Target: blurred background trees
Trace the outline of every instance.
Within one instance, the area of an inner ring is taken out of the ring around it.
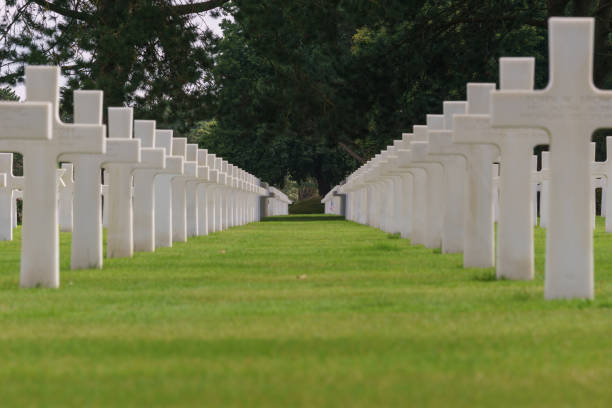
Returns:
[[[156,119],[160,128],[170,128],[267,181],[283,187],[287,180],[306,186],[315,182],[321,195],[415,124],[423,124],[427,113],[441,113],[442,101],[465,99],[465,82],[497,82],[499,56],[536,56],[536,88],[547,84],[547,17],[559,15],[596,17],[595,83],[604,88],[611,87],[612,45],[610,38],[612,3],[606,0],[356,0],[180,0],[7,0],[0,19],[0,83],[13,84],[22,80],[24,63],[59,64],[69,79],[62,94],[63,112],[69,118],[72,88],[103,89],[107,106],[127,105],[135,107],[137,117]],[[223,19],[221,36],[216,36],[201,23],[203,14],[211,11]],[[595,139],[603,146],[601,132]]]

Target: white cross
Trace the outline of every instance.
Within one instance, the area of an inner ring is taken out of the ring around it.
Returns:
[[[208,222],[209,214],[208,216],[207,195],[207,186],[209,183],[208,149],[198,149],[198,173],[199,179],[196,187],[196,191],[198,207],[198,235],[203,236],[208,235],[209,229]]]
[[[59,287],[59,231],[57,211],[57,182],[55,169],[60,156],[67,153],[81,154],[96,153],[103,153],[105,149],[104,127],[96,125],[65,124],[59,120],[59,67],[27,66],[26,71],[26,85],[27,101],[42,103],[31,105],[26,104],[19,107],[4,105],[7,109],[0,108],[0,121],[3,125],[3,130],[8,133],[6,139],[14,139],[0,141],[0,150],[23,153],[24,157],[24,186],[22,244],[20,283],[22,287]],[[30,111],[29,105],[36,109]]]
[[[402,146],[398,152],[398,159],[399,167],[407,170],[412,176],[413,183],[412,190],[413,193],[412,198],[411,234],[410,238],[412,244],[425,245],[427,234],[427,207],[429,190],[427,173],[424,167],[413,167],[412,163],[413,159],[410,144],[413,138],[413,134],[406,133],[402,135]]]
[[[154,252],[155,248],[155,196],[154,192],[155,178],[158,174],[163,174],[169,171],[173,174],[179,172],[179,169],[166,169],[166,156],[165,149],[155,147],[155,132],[156,122],[153,120],[134,120],[134,137],[141,140],[143,159],[144,163],[145,154],[151,155],[153,165],[150,164],[142,164],[133,171],[134,181],[134,251],[139,252]]]
[[[428,147],[429,157],[438,161],[444,168],[445,185],[444,216],[442,235],[442,253],[458,253],[463,252],[464,244],[464,214],[467,161],[469,150],[466,146],[452,143],[452,122],[454,114],[466,114],[467,102],[457,101],[444,101],[443,106],[444,110],[443,121],[444,125],[443,129],[434,128],[428,130]],[[432,118],[438,115],[427,115]]]
[[[531,196],[531,159],[535,145],[548,143],[548,138],[542,131],[519,129],[494,129],[490,124],[491,116],[486,113],[476,115],[457,115],[454,119],[454,138],[457,143],[482,144],[487,142],[499,148],[501,158],[499,187],[500,191],[496,272],[499,279],[534,279],[534,253]],[[502,91],[513,89],[533,89],[534,63],[533,58],[501,58],[500,63],[500,86]]]
[[[187,138],[172,138],[172,156],[184,157],[184,172],[183,176],[177,176],[172,179],[172,228],[173,232],[172,239],[175,242],[187,242],[187,223],[186,200],[186,181],[197,179],[197,162],[191,161],[187,161]]]
[[[186,180],[185,188],[186,194],[186,208],[187,230],[187,237],[194,237],[198,235],[198,200],[197,187],[200,183],[200,170],[198,164],[198,144],[187,144],[186,153],[187,161],[195,163],[196,169],[196,173],[195,177],[188,180]]]
[[[491,171],[492,164],[499,155],[499,150],[495,145],[480,143],[482,144],[463,144],[467,149],[466,154],[467,160],[466,199],[464,211],[465,216],[464,223],[464,249],[463,264],[465,268],[485,268],[494,267],[495,263],[494,208],[495,204],[493,182]],[[461,118],[462,124],[480,120],[481,115],[489,115],[490,105],[490,92],[495,89],[495,84],[489,83],[467,83],[467,115],[454,115],[452,141],[461,144],[456,136],[457,131],[457,118]]]
[[[545,286],[546,299],[561,298],[592,298],[594,294],[593,259],[593,237],[590,218],[591,213],[589,144],[594,131],[612,125],[612,92],[599,90],[593,85],[592,75],[594,20],[590,18],[550,18],[549,23],[549,53],[550,81],[546,89],[535,91],[501,91],[493,93],[492,106],[492,122],[494,126],[542,128],[547,131],[551,139],[551,172],[549,218],[550,223],[547,232]]]
[[[101,168],[112,163],[138,163],[140,159],[140,141],[127,139],[107,138],[106,143],[106,152],[102,154],[65,155],[60,158],[71,162],[76,174],[73,191],[73,228],[71,244],[71,269],[103,268],[103,241],[100,182]],[[80,124],[102,125],[103,101],[103,91],[74,91],[74,122]]]
[[[443,127],[443,117],[440,115],[427,115],[428,125],[426,126],[418,125],[413,127],[413,140],[410,144],[412,153],[412,164],[417,165],[425,170],[427,174],[427,223],[426,234],[427,234],[425,246],[432,249],[441,247],[442,243],[442,231],[444,216],[444,169],[438,160],[430,157],[428,151],[428,129],[437,129],[441,130]]]
[[[172,242],[173,228],[172,223],[174,210],[173,206],[172,181],[177,177],[182,177],[184,170],[184,156],[177,155],[173,155],[173,130],[156,130],[155,135],[155,147],[164,149],[166,156],[166,170],[169,174],[158,174],[155,178],[155,236],[155,247],[172,247]]]

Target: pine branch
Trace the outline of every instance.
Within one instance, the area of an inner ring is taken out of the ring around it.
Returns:
[[[230,0],[207,0],[202,2],[187,4],[177,5],[170,7],[171,14],[176,15],[185,15],[205,12],[221,6]]]
[[[63,16],[80,20],[86,21],[90,20],[91,16],[89,14],[73,10],[58,6],[50,1],[42,0],[32,0],[32,2],[47,10],[52,11]]]

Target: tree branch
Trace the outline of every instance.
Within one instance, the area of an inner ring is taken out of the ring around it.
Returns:
[[[344,150],[351,156],[355,159],[362,164],[364,164],[366,161],[358,155],[351,149],[345,144],[342,142],[338,142],[338,145]]]
[[[221,6],[230,0],[207,0],[201,2],[189,4],[177,5],[170,7],[171,13],[175,15],[184,15],[205,12]]]
[[[90,20],[91,16],[92,15],[74,10],[68,9],[58,6],[53,3],[49,1],[43,0],[32,0],[32,2],[47,10],[52,11],[65,17],[68,17],[80,20],[86,21]]]

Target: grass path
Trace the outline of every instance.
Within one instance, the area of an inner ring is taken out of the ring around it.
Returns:
[[[596,234],[596,301],[543,301],[543,267],[544,231],[536,229],[537,275],[534,282],[495,281],[493,270],[462,269],[460,255],[441,255],[373,229],[345,221],[319,217],[294,217],[240,227],[148,254],[138,254],[131,260],[108,260],[101,271],[69,271],[69,234],[61,234],[62,284],[61,290],[18,290],[19,241],[0,243],[0,407],[54,406],[261,406],[265,407],[472,406],[575,406],[608,407],[612,399],[612,234],[604,234],[601,219]]]

